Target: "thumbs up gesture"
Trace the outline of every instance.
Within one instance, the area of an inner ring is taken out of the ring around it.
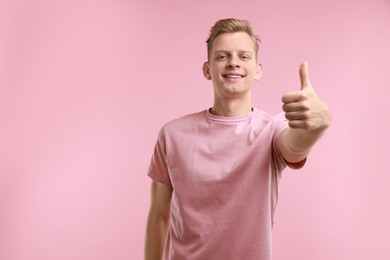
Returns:
[[[301,90],[284,94],[282,98],[283,105],[283,109],[286,118],[289,122],[289,126],[294,129],[301,129],[313,132],[321,131],[325,129],[330,125],[331,117],[329,108],[317,95],[314,90],[309,79],[308,66],[307,62],[303,62],[300,66],[299,74],[301,85]]]

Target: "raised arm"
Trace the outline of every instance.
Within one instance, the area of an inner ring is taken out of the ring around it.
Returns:
[[[301,161],[305,159],[313,146],[323,135],[330,124],[331,120],[331,115],[328,106],[317,95],[314,91],[309,79],[308,68],[308,63],[302,62],[299,72],[301,84],[301,90],[299,91],[287,93],[282,97],[283,104],[283,109],[285,113],[285,117],[289,120],[289,128],[285,129],[279,136],[277,143],[280,150],[284,158],[289,162],[293,163]]]
[[[172,189],[170,186],[160,183],[156,181],[152,180],[151,189],[151,202],[147,222],[145,242],[144,260],[159,260],[163,259],[164,246],[166,240],[168,227],[169,223],[170,207],[172,193]]]

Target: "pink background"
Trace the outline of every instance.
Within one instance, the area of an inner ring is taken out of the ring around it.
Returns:
[[[251,22],[263,41],[260,57],[264,67],[263,77],[254,87],[254,104],[273,113],[281,111],[281,97],[285,92],[299,89],[298,67],[302,60],[308,60],[311,80],[317,92],[333,110],[333,124],[325,138],[314,149],[305,168],[298,172],[286,169],[282,182],[274,229],[274,259],[334,259],[389,259],[390,177],[388,166],[390,105],[388,101],[390,66],[390,0],[273,1],[189,0],[150,1],[100,0],[55,1],[49,0],[1,0],[0,8],[0,260],[109,260],[142,259],[145,223],[149,204],[149,179],[146,172],[158,130],[164,122],[179,116],[208,108],[212,102],[212,85],[202,77],[201,66],[206,57],[205,41],[210,27],[217,19],[229,17],[245,18]]]

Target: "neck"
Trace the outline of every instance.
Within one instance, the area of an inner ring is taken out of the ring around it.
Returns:
[[[252,110],[252,104],[250,99],[243,100],[241,99],[224,99],[226,100],[215,99],[214,104],[210,112],[215,115],[220,116],[232,117],[244,115],[250,113]]]

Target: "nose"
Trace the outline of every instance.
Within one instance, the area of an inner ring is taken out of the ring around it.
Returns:
[[[237,56],[233,55],[229,58],[229,59],[226,65],[226,67],[230,69],[239,68],[240,66],[239,62],[239,58]]]

